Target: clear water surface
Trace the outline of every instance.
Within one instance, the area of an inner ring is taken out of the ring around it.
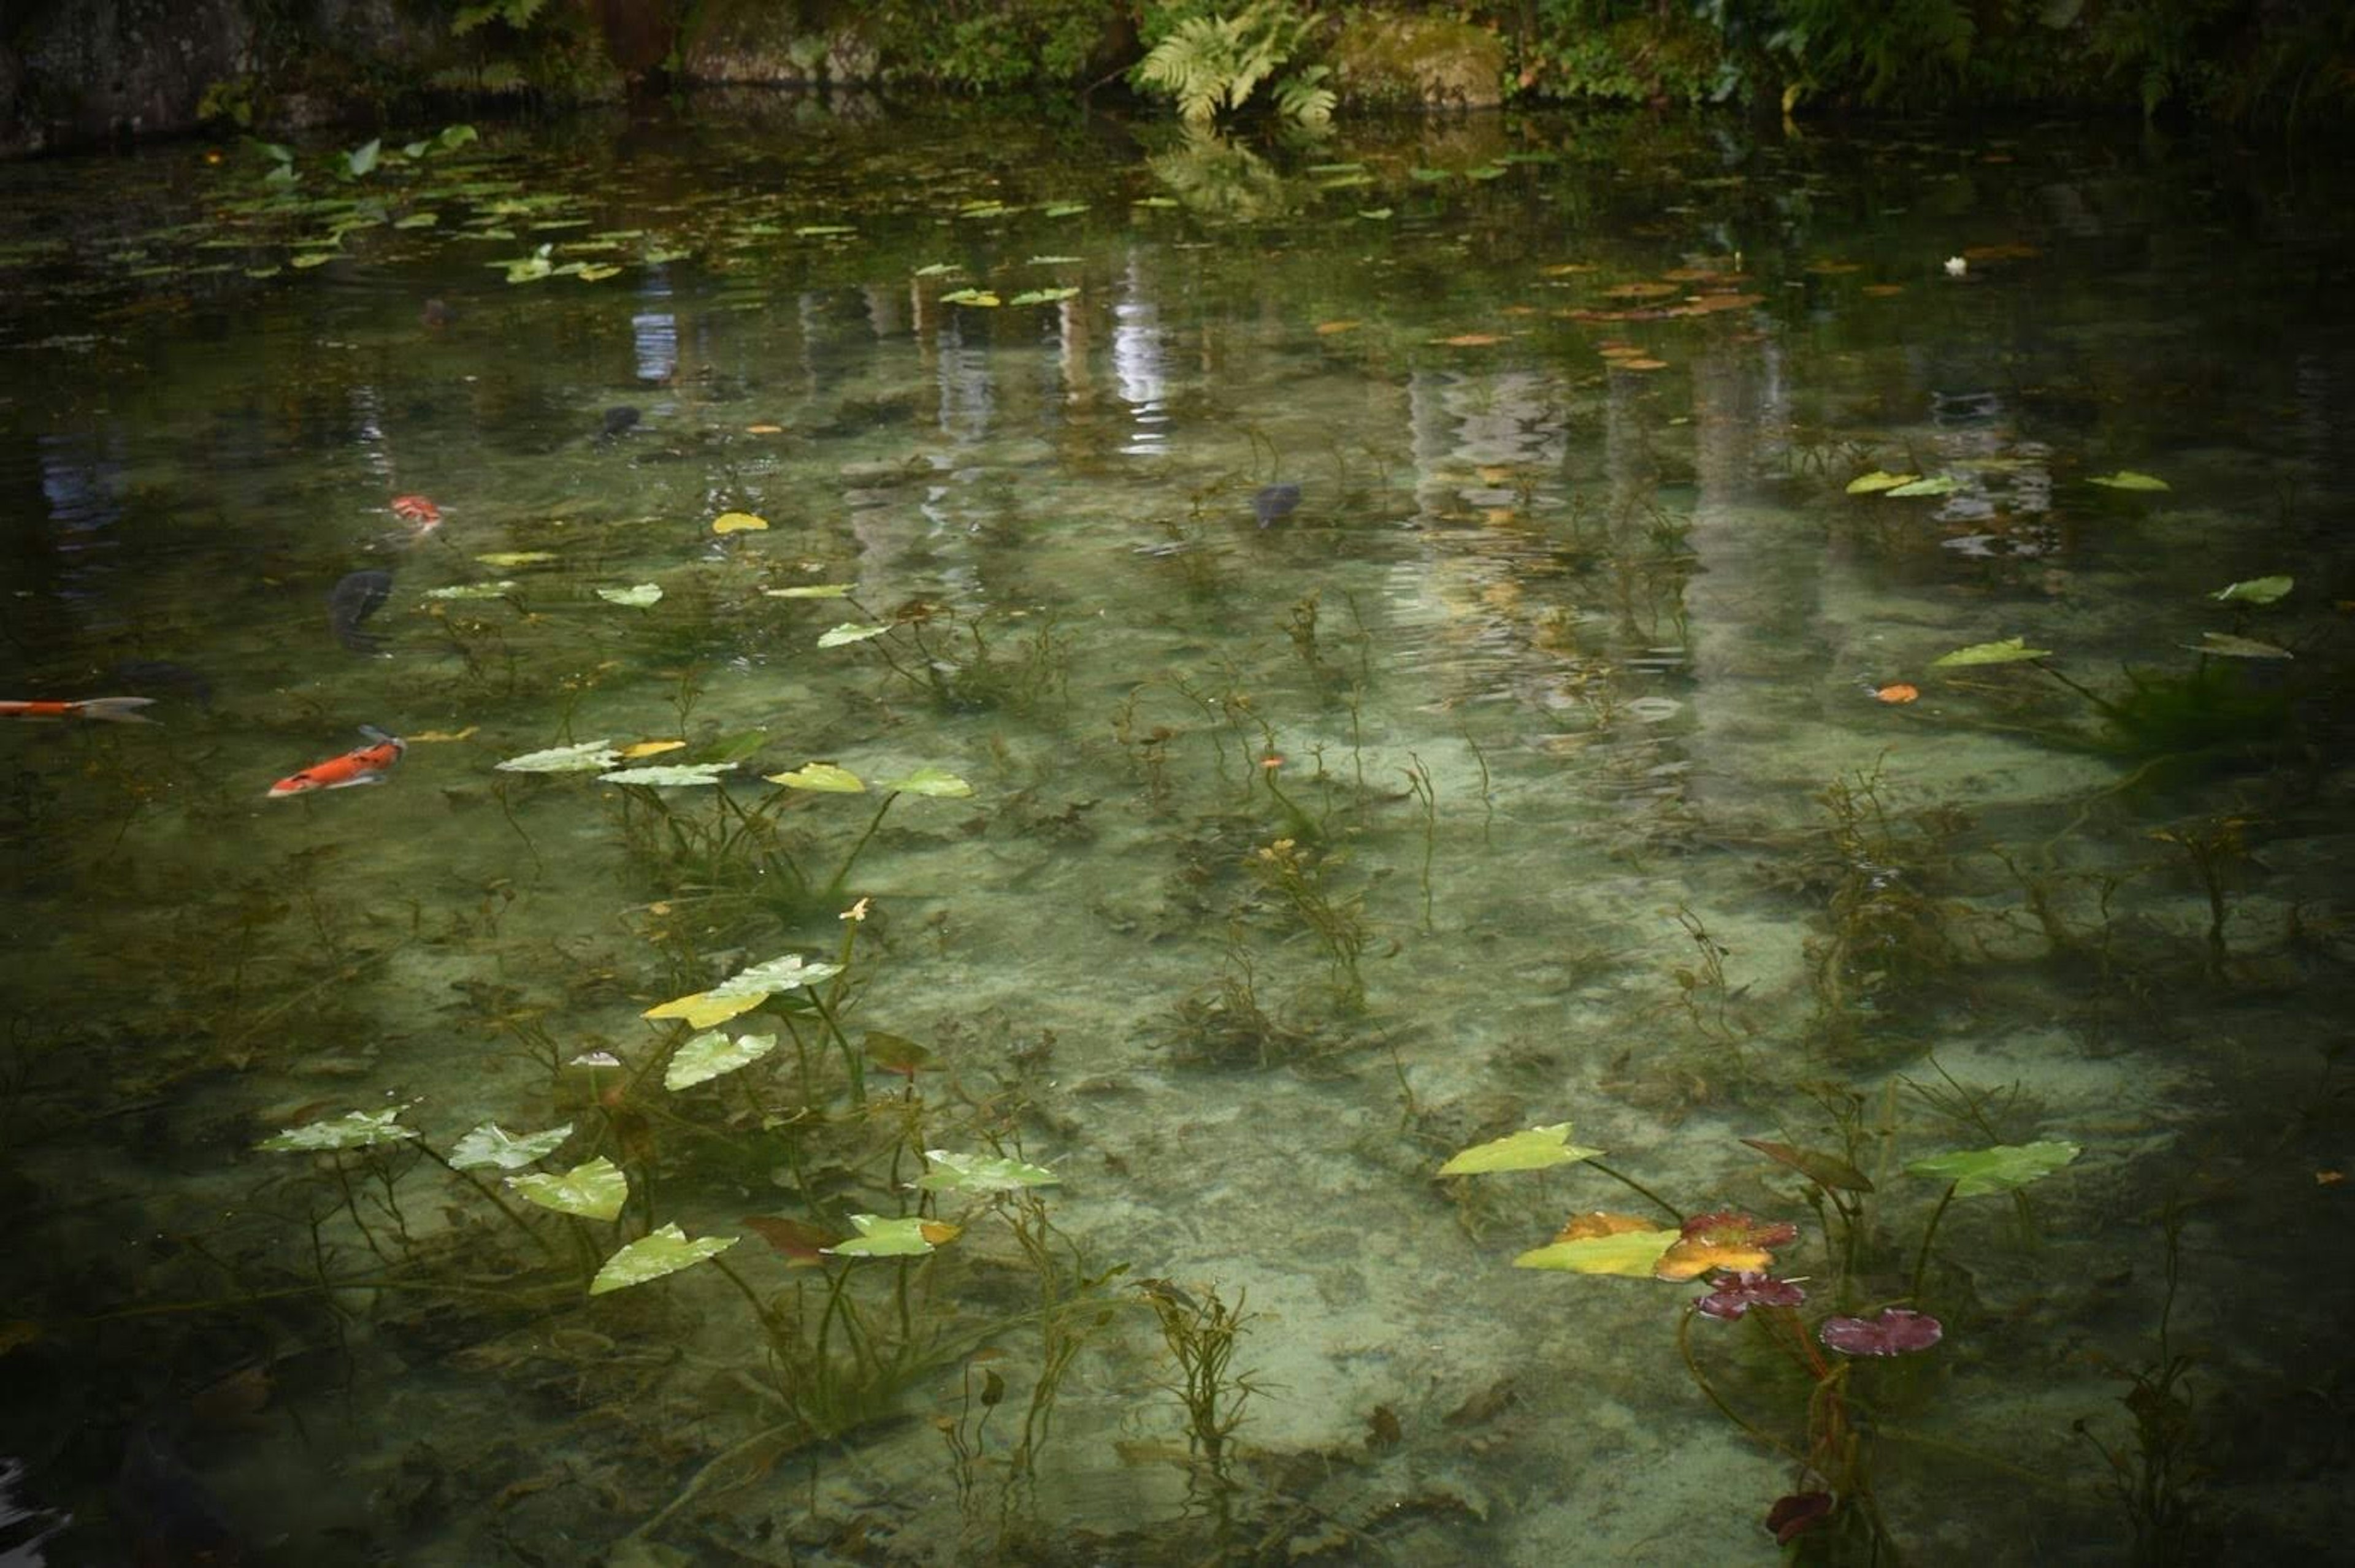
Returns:
[[[691,130],[598,122],[346,157],[181,149],[0,168],[0,484],[7,699],[150,697],[149,724],[20,720],[0,730],[8,864],[0,1169],[12,1221],[0,1334],[13,1562],[1731,1563],[1774,1559],[1769,1509],[1810,1562],[2277,1562],[2334,1552],[2347,1454],[2348,484],[2355,428],[2344,174],[2066,127],[1758,141],[1639,122],[1375,123],[1310,144],[1188,142],[1111,127],[751,115]],[[1439,1178],[1460,1150],[1561,1123],[1602,1164]],[[1618,1275],[1513,1266],[1593,1210],[1634,1226]],[[365,724],[407,742],[380,784],[268,797],[272,783],[366,744]],[[643,1015],[789,954],[812,963],[737,1017]],[[1820,1325],[1894,1307],[1937,1319],[1934,1346],[1852,1357]],[[1731,1321],[1689,1309],[1742,1265],[1806,1296]],[[1660,1280],[1668,1233],[1714,1211],[1715,1252]],[[1933,663],[2014,637],[2043,658]],[[559,746],[588,772],[500,769]]]

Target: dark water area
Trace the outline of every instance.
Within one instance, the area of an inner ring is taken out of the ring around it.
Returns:
[[[0,834],[7,851],[0,1184],[15,1222],[0,1302],[0,1556],[30,1563],[2271,1563],[2333,1558],[2348,1450],[2350,698],[2355,260],[2348,171],[2081,126],[1902,127],[1772,141],[1645,120],[1381,122],[1305,141],[1209,140],[1116,126],[750,117],[681,128],[599,121],[289,153],[184,148],[0,166]],[[149,725],[43,705],[140,696]]]

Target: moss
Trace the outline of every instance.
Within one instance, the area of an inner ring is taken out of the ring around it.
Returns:
[[[1343,24],[1331,49],[1335,88],[1347,104],[1375,108],[1493,108],[1503,101],[1507,53],[1502,40],[1488,29],[1444,17],[1375,13],[1353,16]]]

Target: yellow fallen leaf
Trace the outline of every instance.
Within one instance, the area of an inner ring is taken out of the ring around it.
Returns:
[[[744,427],[746,433],[764,435],[783,433],[784,427],[772,423],[754,423]]]
[[[470,726],[461,731],[433,731],[406,735],[403,739],[410,743],[424,743],[462,741],[470,738],[477,732],[479,726]]]
[[[1352,331],[1363,324],[1356,319],[1337,319],[1318,323],[1314,329],[1318,336],[1328,336]]]
[[[698,1029],[709,1029],[757,1007],[767,999],[767,993],[756,992],[716,997],[709,993],[694,993],[646,1010],[641,1016],[650,1019],[679,1019]]]
[[[687,743],[682,740],[657,740],[639,742],[619,749],[618,755],[623,759],[632,759],[655,755],[684,748]]]
[[[484,564],[499,568],[513,567],[553,561],[559,558],[553,552],[539,550],[496,552],[478,555],[474,559]]]
[[[756,515],[741,512],[730,512],[720,515],[711,525],[714,534],[724,535],[738,531],[767,530],[770,526],[765,519]]]

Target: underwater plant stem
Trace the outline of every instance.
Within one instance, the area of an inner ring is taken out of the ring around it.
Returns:
[[[1958,1182],[1950,1182],[1927,1221],[1911,1279],[1909,1298],[1918,1302],[1921,1296],[1923,1279],[1933,1241],[1940,1221],[1956,1193]]]
[[[2120,709],[2045,661],[2040,659],[2032,661],[2035,667],[2085,699],[2105,717],[2115,720],[2121,716]]]
[[[1679,1320],[1677,1336],[1678,1351],[1690,1378],[1704,1396],[1725,1418],[1744,1434],[1763,1445],[1773,1449],[1803,1465],[1808,1462],[1796,1450],[1757,1426],[1732,1408],[1702,1371],[1689,1339],[1690,1325],[1699,1313],[1689,1306]]]
[[[421,1140],[416,1140],[416,1146],[431,1159],[472,1186],[510,1222],[526,1234],[553,1262],[559,1260],[553,1244],[518,1211],[508,1205],[493,1189],[472,1171],[456,1168],[443,1156]]]
[[[743,1276],[722,1257],[715,1255],[710,1260],[747,1300],[765,1330],[773,1332],[774,1325],[769,1309]]]
[[[1595,1169],[1639,1194],[1670,1215],[1681,1225],[1686,1217],[1682,1211],[1646,1186],[1634,1179],[1590,1156],[1584,1162]]]
[[[852,847],[826,886],[826,896],[829,899],[838,898],[855,863],[874,835],[900,792],[893,791],[887,795],[870,820],[865,831]]]

